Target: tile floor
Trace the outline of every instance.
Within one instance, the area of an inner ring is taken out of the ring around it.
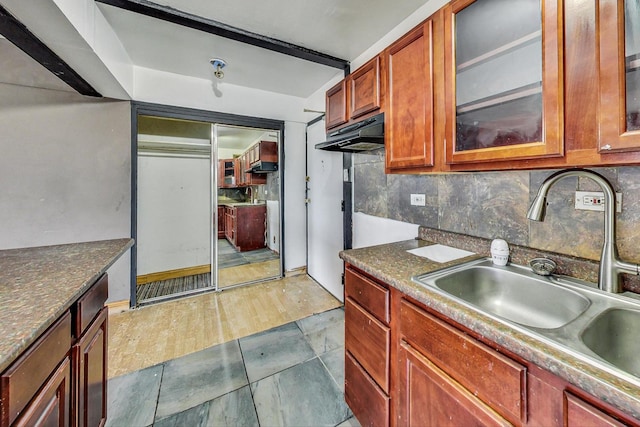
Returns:
[[[359,425],[344,402],[343,390],[344,378],[344,310],[337,308],[246,337],[224,343],[175,359],[109,380],[108,426],[120,427],[149,426],[333,426],[350,427]]]

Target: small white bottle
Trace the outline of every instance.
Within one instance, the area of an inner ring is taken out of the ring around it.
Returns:
[[[491,255],[493,264],[501,266],[505,266],[508,261],[510,252],[509,247],[506,241],[502,239],[494,239],[491,244]]]

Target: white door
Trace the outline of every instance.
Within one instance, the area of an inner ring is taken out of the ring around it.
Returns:
[[[325,121],[321,120],[307,128],[307,163],[309,180],[307,184],[307,197],[309,201],[307,206],[308,224],[308,274],[338,299],[343,302],[343,287],[342,283],[343,263],[338,254],[343,248],[343,214],[341,208],[343,190],[342,153],[319,150],[314,149],[315,144],[325,141]]]

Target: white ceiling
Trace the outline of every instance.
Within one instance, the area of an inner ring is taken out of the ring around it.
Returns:
[[[225,83],[254,88],[306,98],[335,76],[343,72],[337,69],[284,55],[141,15],[111,6],[99,4],[101,10],[123,44],[134,65],[205,79],[214,79],[209,60],[215,57],[224,59],[228,64],[225,68]],[[236,0],[232,1],[208,0],[155,0],[158,4],[300,46],[349,61],[353,60],[426,2],[426,0],[406,0],[393,2],[388,0]]]

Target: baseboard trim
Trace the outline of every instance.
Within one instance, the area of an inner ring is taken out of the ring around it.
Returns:
[[[306,266],[302,266],[304,267],[299,267],[294,269],[285,271],[285,277],[290,277],[307,274],[307,270]]]
[[[138,286],[140,285],[158,281],[167,280],[182,277],[206,273],[211,271],[210,264],[177,269],[137,276],[136,281]]]
[[[121,313],[129,310],[130,306],[130,304],[129,300],[123,300],[119,301],[115,301],[107,303],[106,306],[107,306],[109,311],[109,315],[115,314],[117,313]]]

